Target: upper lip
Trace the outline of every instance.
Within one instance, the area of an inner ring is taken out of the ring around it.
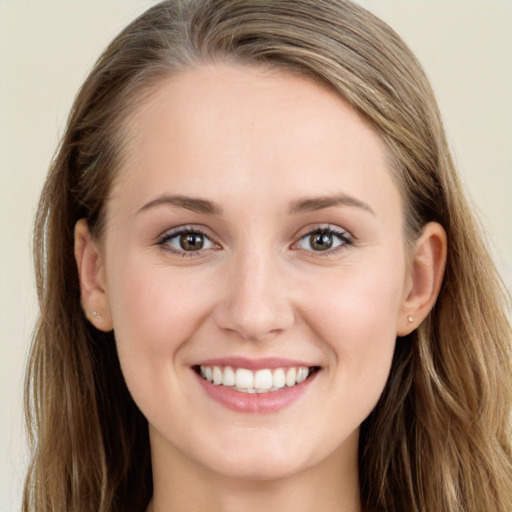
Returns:
[[[206,359],[199,362],[193,366],[230,366],[236,368],[242,368],[250,370],[271,369],[286,367],[307,367],[318,366],[307,362],[288,358],[278,357],[250,358],[239,356],[232,356],[228,357],[223,357]]]

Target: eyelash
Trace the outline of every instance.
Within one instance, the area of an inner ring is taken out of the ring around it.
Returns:
[[[342,250],[347,250],[349,247],[354,245],[354,238],[350,233],[343,229],[327,225],[321,226],[308,230],[307,232],[300,236],[299,240],[292,245],[292,249],[299,250],[298,244],[304,240],[309,239],[315,235],[322,234],[328,235],[332,237],[336,237],[340,242],[335,247],[320,251],[316,251],[312,249],[303,249],[306,251],[312,256],[317,257],[330,256]]]
[[[213,241],[210,236],[207,235],[206,232],[199,227],[191,227],[184,227],[173,230],[164,234],[158,239],[157,244],[167,251],[183,257],[195,257],[199,256],[203,249],[203,247],[196,251],[188,251],[184,249],[178,249],[174,248],[169,245],[170,241],[184,235],[188,234],[201,235],[204,240],[219,248],[220,246]]]
[[[296,250],[300,250],[299,244],[304,240],[318,234],[324,234],[338,239],[339,243],[334,248],[330,248],[326,250],[316,251],[312,249],[303,249],[315,257],[329,256],[336,253],[341,250],[345,250],[354,244],[354,239],[348,232],[340,228],[336,228],[332,226],[320,226],[306,232],[300,236],[299,240],[291,245],[291,249]],[[199,257],[203,251],[212,248],[209,247],[205,249],[202,247],[197,250],[193,250],[177,249],[170,246],[169,242],[181,236],[188,234],[201,235],[206,242],[207,241],[218,249],[220,245],[216,244],[204,230],[199,227],[188,226],[173,230],[164,234],[158,239],[157,244],[167,251],[182,257]]]

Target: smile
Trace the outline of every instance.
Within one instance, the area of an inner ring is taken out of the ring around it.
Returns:
[[[318,367],[295,366],[280,368],[265,368],[254,371],[244,368],[236,368],[229,366],[220,366],[214,365],[210,366],[202,365],[195,368],[201,378],[217,386],[223,386],[244,393],[266,393],[278,391],[284,388],[291,388],[303,382],[313,373],[318,370]]]

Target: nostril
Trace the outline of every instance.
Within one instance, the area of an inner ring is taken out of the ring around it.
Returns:
[[[247,267],[244,277],[234,280],[225,292],[227,295],[220,299],[213,313],[213,318],[219,328],[232,335],[236,334],[239,338],[252,341],[261,341],[270,335],[275,336],[289,328],[295,321],[294,309],[285,292],[286,286],[278,284],[279,278],[270,280],[269,276],[259,279],[254,275],[257,271],[257,264],[256,269]]]

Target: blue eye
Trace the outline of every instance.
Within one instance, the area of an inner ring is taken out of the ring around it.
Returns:
[[[317,229],[303,236],[296,245],[298,248],[310,251],[319,252],[328,252],[336,249],[339,247],[352,244],[352,240],[348,233],[341,230],[339,231],[332,228],[320,228],[322,229]]]
[[[165,234],[159,241],[159,245],[163,246],[167,249],[180,254],[191,253],[197,252],[218,247],[208,236],[197,229],[191,228],[187,228]]]

